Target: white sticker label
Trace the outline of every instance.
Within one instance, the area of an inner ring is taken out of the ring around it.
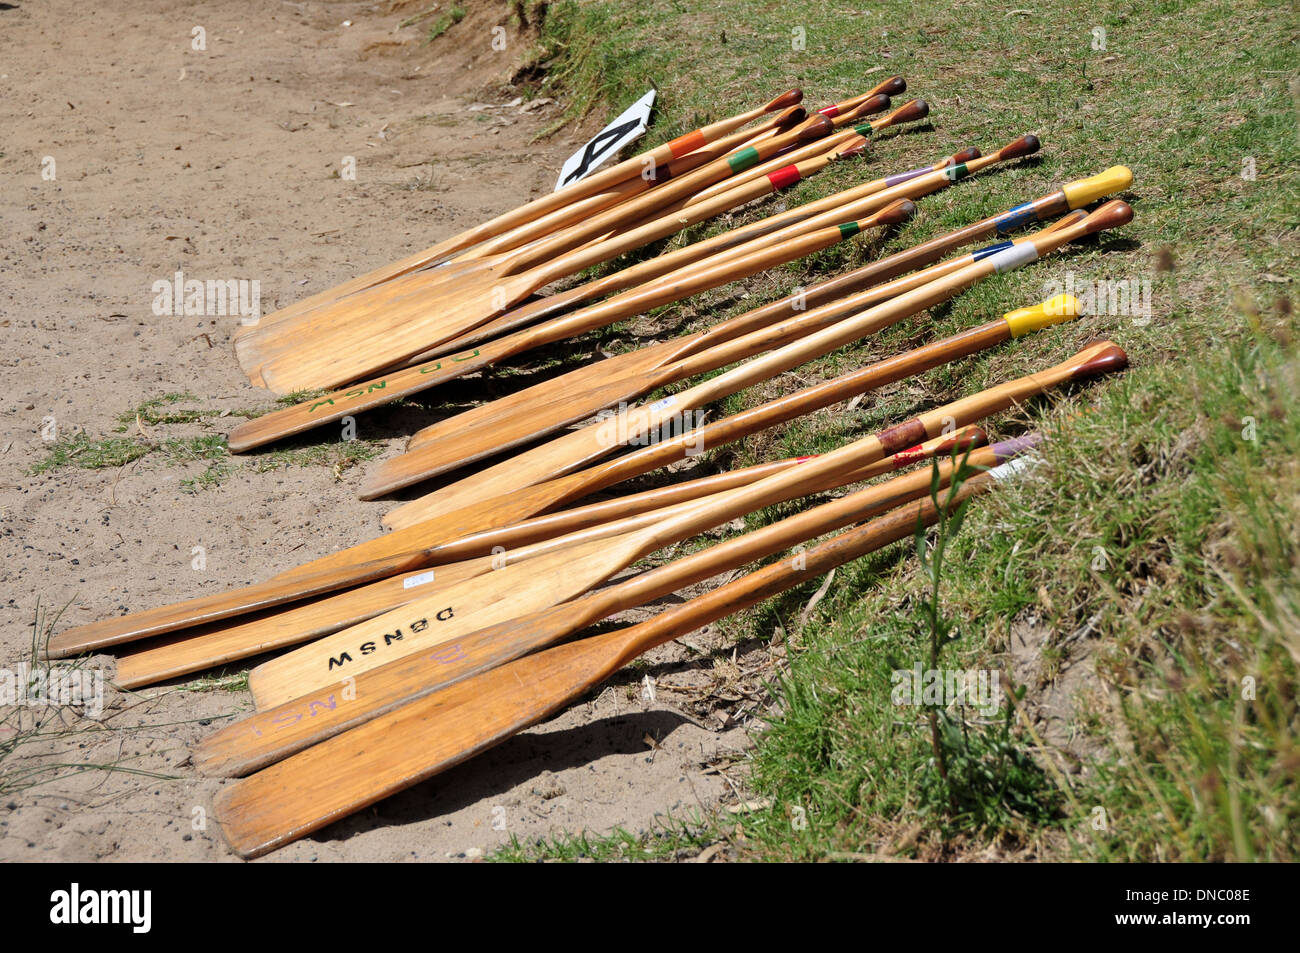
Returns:
[[[668,396],[652,404],[649,409],[651,412],[661,410],[672,405],[676,402],[676,396]]]
[[[655,97],[655,90],[651,89],[642,97],[568,159],[562,167],[555,187],[555,191],[581,180],[629,143],[640,137],[646,131]]]
[[[403,581],[403,589],[409,589],[434,581],[435,577],[435,571],[431,570],[408,578]]]

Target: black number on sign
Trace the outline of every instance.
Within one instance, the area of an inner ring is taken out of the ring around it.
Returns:
[[[583,176],[589,168],[598,163],[603,159],[607,144],[618,141],[622,136],[634,129],[640,124],[640,119],[633,119],[625,123],[604,130],[596,136],[587,144],[580,165],[564,179],[562,186],[566,186],[575,180]]]

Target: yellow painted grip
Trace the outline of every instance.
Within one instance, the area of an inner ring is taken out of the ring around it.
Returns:
[[[1125,190],[1131,185],[1133,177],[1131,170],[1125,166],[1114,166],[1097,175],[1084,179],[1068,183],[1061,188],[1070,209],[1077,209],[1103,197]]]
[[[1078,315],[1081,311],[1078,300],[1072,295],[1061,294],[1033,306],[1006,313],[1004,317],[1009,327],[1012,337],[1018,337],[1067,320]]]

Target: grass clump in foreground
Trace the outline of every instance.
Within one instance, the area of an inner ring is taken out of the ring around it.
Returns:
[[[960,533],[950,539],[937,582],[904,543],[843,568],[808,623],[790,633],[790,660],[753,753],[751,785],[774,805],[727,834],[741,855],[779,860],[904,855],[1146,860],[1297,860],[1300,802],[1295,787],[1300,564],[1296,322],[1286,298],[1298,273],[1294,210],[1300,154],[1295,117],[1300,88],[1289,47],[1300,29],[1293,7],[1268,0],[1107,3],[1086,10],[1058,3],[961,20],[949,2],[753,6],[736,0],[650,0],[638,4],[552,3],[537,56],[570,103],[567,120],[594,110],[613,115],[654,83],[662,91],[647,148],[799,84],[813,107],[845,99],[896,72],[933,105],[929,126],[880,134],[864,163],[842,162],[793,190],[791,206],[976,145],[988,151],[1028,131],[1043,139],[1042,155],[973,178],[918,202],[919,214],[895,236],[750,279],[747,303],[727,288],[656,316],[692,330],[877,255],[900,250],[1120,163],[1133,168],[1135,222],[1115,234],[982,283],[939,309],[798,369],[801,380],[818,380],[1045,298],[1065,281],[1134,280],[1150,284],[1150,312],[1096,314],[870,395],[856,407],[816,413],[712,458],[728,467],[830,448],[938,404],[1054,363],[1103,335],[1126,348],[1133,366],[1124,374],[989,420],[995,437],[1041,427],[1051,436],[1035,469],[971,503]],[[942,667],[996,671],[1013,693],[993,718],[950,707],[936,714],[950,779],[940,784],[928,715],[892,704],[892,674],[927,658],[935,619],[950,627]],[[768,636],[812,590],[769,602],[725,624],[733,637]],[[730,397],[719,410],[731,414],[789,389],[789,381]]]
[[[52,442],[44,458],[31,468],[34,476],[69,467],[96,469],[120,467],[148,456],[169,467],[197,462],[206,463],[203,470],[180,481],[182,490],[191,493],[218,487],[241,466],[229,454],[223,434],[203,433],[188,436],[161,437],[146,427],[202,423],[222,414],[212,409],[174,406],[197,399],[190,393],[171,393],[147,400],[135,408],[119,414],[115,432],[121,434],[135,426],[135,435],[95,438],[81,431]],[[259,473],[290,467],[331,467],[337,479],[343,471],[375,457],[381,450],[376,442],[352,438],[336,442],[297,443],[250,457],[243,467]],[[253,417],[258,414],[252,411],[234,411],[233,416]]]

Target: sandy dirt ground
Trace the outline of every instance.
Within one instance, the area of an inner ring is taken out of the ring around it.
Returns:
[[[491,50],[491,27],[506,24],[505,3],[469,3],[470,16],[428,45],[420,27],[397,28],[420,5],[158,0],[100,5],[60,0],[20,0],[0,10],[0,174],[4,228],[0,236],[0,573],[0,668],[16,673],[32,659],[32,643],[65,605],[55,629],[251,582],[376,533],[386,502],[361,503],[354,494],[363,469],[316,465],[265,470],[240,462],[219,486],[194,493],[188,484],[208,466],[152,453],[122,466],[32,473],[57,440],[78,433],[158,441],[227,431],[235,418],[212,414],[185,426],[120,423],[119,416],[164,393],[190,392],[190,405],[217,412],[267,407],[270,396],[247,385],[229,349],[239,317],[155,315],[153,282],[173,277],[259,280],[264,313],[401,256],[547,190],[584,128],[529,145],[560,105],[524,110],[506,84],[529,39],[509,25],[507,51]],[[473,858],[508,840],[566,831],[650,828],[665,811],[678,817],[738,798],[737,758],[752,727],[745,678],[772,660],[768,646],[720,659],[706,631],[651,656],[659,689],[650,702],[631,672],[585,702],[476,759],[270,856],[275,861]],[[221,781],[200,778],[189,763],[188,746],[252,702],[228,675],[127,693],[106,686],[106,706],[97,716],[69,707],[27,705],[0,710],[0,860],[234,860],[207,812]],[[360,422],[391,456],[417,424],[395,411]],[[717,667],[732,666],[730,695],[716,696]],[[112,675],[111,659],[96,657],[83,665]],[[339,175],[348,156],[356,158],[355,181]]]

